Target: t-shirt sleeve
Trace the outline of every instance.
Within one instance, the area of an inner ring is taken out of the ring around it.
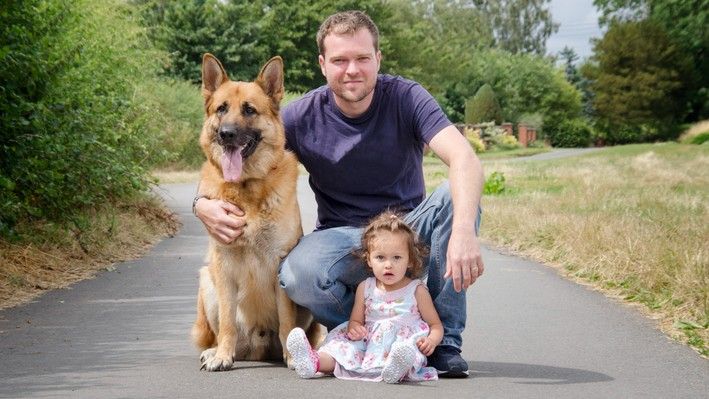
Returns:
[[[296,141],[294,141],[298,139],[296,138],[297,122],[295,116],[296,115],[294,103],[290,103],[283,108],[281,112],[281,118],[283,122],[285,131],[286,142],[285,146],[287,150],[294,152],[297,147]]]
[[[428,144],[433,137],[443,129],[452,124],[432,95],[424,88],[419,84],[413,84],[410,89],[410,95],[414,127],[421,140]]]

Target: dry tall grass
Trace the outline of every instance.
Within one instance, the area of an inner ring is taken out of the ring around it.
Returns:
[[[664,144],[615,147],[581,157],[553,161],[512,163],[498,162],[485,164],[487,176],[494,171],[505,173],[507,189],[502,195],[483,197],[485,215],[481,232],[484,239],[529,257],[558,267],[566,274],[628,301],[642,303],[654,317],[660,319],[663,332],[687,342],[705,355],[709,355],[709,229],[709,148],[702,146]]]
[[[143,198],[108,209],[104,209],[85,216],[85,223],[79,228],[61,229],[50,224],[23,227],[33,231],[32,239],[18,243],[0,239],[0,309],[24,303],[48,290],[67,287],[71,284],[94,276],[98,271],[110,268],[113,263],[139,257],[162,236],[174,234],[180,225],[175,216],[154,199]]]

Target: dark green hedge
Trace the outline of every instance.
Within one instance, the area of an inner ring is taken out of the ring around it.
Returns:
[[[155,74],[159,63],[127,7],[121,1],[25,0],[21,1],[6,1],[0,13],[0,35],[2,42],[0,49],[0,236],[12,236],[17,223],[38,220],[69,222],[81,211],[147,189],[146,161],[158,146],[143,134],[145,105],[135,100],[140,81]]]

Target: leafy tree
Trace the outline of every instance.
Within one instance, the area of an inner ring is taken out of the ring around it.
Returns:
[[[382,33],[383,72],[401,75],[419,82],[433,94],[451,120],[460,121],[464,119],[465,99],[474,96],[468,84],[462,81],[461,77],[466,76],[476,62],[478,52],[491,47],[494,39],[482,13],[467,1],[436,0],[428,1],[391,0],[387,3],[392,9],[391,17],[382,24],[377,21]],[[479,82],[475,87],[480,87],[484,82]]]
[[[597,114],[599,126],[606,132],[608,141],[612,143],[635,142],[669,138],[673,135],[676,124],[681,121],[686,113],[685,90],[687,86],[687,77],[691,68],[691,60],[669,37],[662,27],[650,20],[636,22],[619,22],[613,23],[602,39],[595,44],[591,63],[584,65],[583,74],[591,80],[591,88],[595,94],[594,107]]]
[[[362,9],[376,20],[386,21],[388,9],[382,2],[375,0],[365,0],[357,2],[352,0],[318,1],[295,0],[289,1],[270,0],[238,1],[210,0],[190,0],[177,2],[166,0],[133,0],[143,11],[143,21],[149,28],[156,43],[170,54],[170,63],[164,67],[167,74],[197,83],[201,80],[201,56],[206,52],[212,53],[219,58],[233,80],[252,80],[266,60],[275,55],[283,56],[285,64],[285,80],[287,89],[294,91],[305,91],[324,83],[317,64],[317,48],[315,37],[319,25],[326,16],[337,11],[352,9]]]
[[[503,30],[502,21],[492,25],[491,12],[505,13],[512,2],[499,0],[488,6],[476,0],[386,0],[334,0],[294,0],[287,2],[280,0],[255,0],[250,3],[220,0],[188,0],[190,4],[165,0],[132,0],[145,8],[145,22],[158,42],[172,57],[167,70],[172,74],[198,82],[201,53],[208,50],[220,58],[235,79],[251,79],[266,58],[276,54],[283,55],[286,65],[286,87],[290,90],[305,91],[324,83],[316,61],[315,34],[321,21],[333,12],[350,9],[363,9],[376,21],[380,29],[380,45],[383,55],[382,72],[398,74],[418,81],[434,95],[452,120],[459,121],[464,118],[465,99],[473,96],[478,88],[489,81],[497,94],[504,111],[514,117],[526,112],[542,112],[543,94],[560,90],[553,67],[532,53],[528,56],[490,50],[496,43],[494,29]],[[530,17],[545,11],[547,0],[513,2],[520,16]],[[531,26],[506,20],[517,35],[528,36],[537,48],[545,42],[548,34],[537,35]],[[530,84],[501,69],[511,66],[518,72],[529,73],[537,82]],[[536,24],[536,30],[544,31],[553,22],[549,19]],[[208,31],[199,30],[203,24],[219,27]],[[507,79],[515,80],[514,84],[506,84]]]
[[[550,0],[473,0],[474,5],[483,12],[494,34],[496,47],[506,50],[512,53],[529,53],[543,56],[546,52],[546,42],[550,35],[558,30],[559,24],[554,22],[551,13],[547,7]]]
[[[608,26],[613,22],[637,21],[647,18],[649,14],[648,4],[648,0],[594,0],[593,4],[601,13],[599,21],[602,26]]]
[[[496,98],[493,89],[489,84],[484,84],[477,92],[474,97],[466,102],[465,122],[471,124],[487,122],[493,121],[499,125],[502,121],[502,112],[499,103]]]
[[[382,33],[382,39],[386,44],[382,49],[383,56],[383,72],[399,74],[418,81],[434,93],[443,93],[449,89],[473,60],[476,51],[492,46],[493,38],[481,12],[473,7],[466,1],[439,0],[423,1],[394,0],[389,3],[393,11],[390,19],[378,24],[380,28],[385,29]],[[415,42],[416,51],[412,51],[412,46]]]
[[[687,97],[690,101],[691,111],[688,115],[689,120],[699,120],[709,118],[709,29],[705,28],[709,25],[709,0],[594,0],[594,4],[601,12],[600,22],[607,26],[615,22],[651,20],[663,27],[669,36],[684,53],[692,57],[693,65],[692,71],[688,71],[690,80],[690,84],[686,87]]]
[[[214,53],[221,61],[234,79],[243,80],[252,78],[258,73],[259,64],[267,60],[268,52],[259,35],[257,22],[260,18],[262,13],[256,2],[227,3],[216,0],[192,0],[176,2],[165,0],[146,0],[141,4],[145,20],[149,25],[153,39],[159,46],[167,51],[170,56],[170,62],[163,67],[168,75],[191,81],[197,83],[201,81],[201,65],[202,55],[207,52]]]

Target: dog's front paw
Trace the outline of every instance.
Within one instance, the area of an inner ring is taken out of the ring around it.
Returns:
[[[213,358],[216,354],[217,349],[216,347],[214,348],[210,348],[203,351],[200,356],[200,362],[203,364],[207,361]]]
[[[202,352],[200,357],[201,365],[201,370],[212,371],[225,371],[233,369],[234,361],[233,357],[229,357],[219,356],[216,353],[216,348],[211,348]]]
[[[212,371],[223,371],[232,370],[234,362],[233,358],[227,357],[228,358],[223,358],[215,356],[202,364],[201,370]]]

